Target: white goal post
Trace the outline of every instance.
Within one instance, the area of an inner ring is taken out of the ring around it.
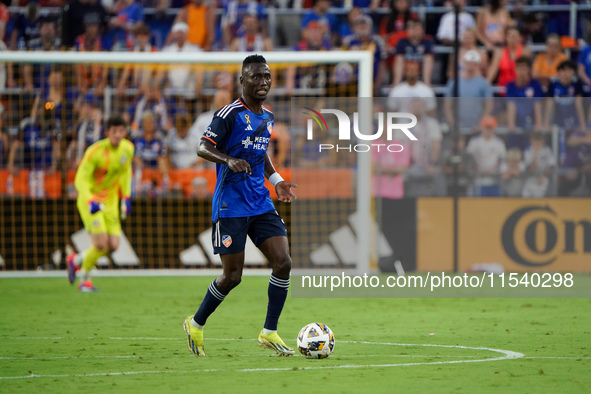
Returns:
[[[245,57],[254,54],[250,52],[207,52],[185,53],[140,52],[77,52],[71,51],[51,52],[0,51],[0,63],[45,63],[68,64],[88,63],[101,64],[160,64],[189,63],[212,64],[241,64]],[[373,97],[373,54],[369,51],[304,51],[300,52],[282,51],[260,53],[266,58],[268,64],[279,63],[284,64],[297,63],[336,64],[340,62],[349,62],[358,65],[358,97]],[[371,155],[367,153],[357,153],[356,190],[356,206],[358,221],[357,239],[358,243],[357,258],[357,271],[361,273],[370,273],[371,269],[372,249],[376,243],[372,241],[371,233],[373,214],[371,208],[372,197],[371,192]],[[371,100],[359,100],[359,116],[360,128],[364,130],[372,130],[372,115]]]

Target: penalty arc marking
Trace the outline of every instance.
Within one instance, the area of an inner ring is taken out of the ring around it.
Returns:
[[[500,356],[491,358],[452,360],[428,362],[404,363],[376,364],[350,364],[326,366],[298,367],[298,370],[337,369],[382,368],[412,366],[434,365],[487,362],[518,359],[526,356],[522,353],[507,350],[484,347],[474,347],[455,345],[415,344],[392,343],[384,342],[352,341],[339,341],[339,343],[390,346],[421,347],[428,347],[449,348],[469,350],[488,351],[499,354]],[[259,368],[237,369],[200,369],[185,371],[137,371],[121,372],[121,371],[101,373],[75,374],[62,374],[64,375],[50,374],[46,375],[34,374],[22,376],[8,376],[0,377],[0,380],[43,378],[57,378],[115,376],[150,374],[176,374],[200,372],[261,372],[284,371],[292,371],[294,367],[286,368]],[[245,339],[221,339],[217,338],[208,340],[224,341],[243,340]],[[133,340],[138,338],[118,338],[112,337],[111,340]],[[171,340],[174,338],[152,338],[150,339]]]

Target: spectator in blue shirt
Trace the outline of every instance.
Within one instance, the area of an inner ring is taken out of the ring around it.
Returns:
[[[374,55],[374,86],[377,92],[379,90],[385,69],[385,60],[387,56],[385,44],[381,36],[372,33],[373,23],[372,19],[366,15],[360,15],[354,20],[353,25],[354,34],[348,36],[343,39],[343,49],[352,50],[370,50]]]
[[[155,118],[153,113],[148,111],[144,113],[142,125],[143,129],[142,135],[134,140],[135,150],[135,154],[134,163],[136,168],[140,169],[144,168],[149,169],[159,169],[164,173],[166,173],[167,162],[166,159],[166,146],[164,142],[157,134]]]
[[[591,87],[591,43],[585,46],[581,51],[577,61],[578,65],[578,69],[577,71],[578,75],[581,80],[587,87]],[[591,41],[590,36],[586,41]]]
[[[323,27],[324,37],[330,41],[334,45],[339,41],[338,32],[338,26],[339,28],[338,20],[336,16],[328,12],[331,5],[331,0],[314,0],[314,7],[302,17],[301,28],[304,29],[310,22],[317,21]]]
[[[524,148],[527,141],[522,134],[519,135],[515,133],[516,129],[520,128],[527,132],[532,130],[539,131],[542,127],[542,97],[544,96],[541,84],[535,79],[531,78],[532,63],[530,59],[526,57],[521,57],[516,60],[516,80],[508,83],[506,88],[507,106],[507,126],[510,133],[507,140],[507,148],[515,147]]]
[[[432,77],[434,60],[434,44],[433,40],[426,36],[420,20],[416,19],[412,19],[407,22],[408,30],[408,37],[400,39],[396,45],[395,54],[395,59],[393,71],[394,75],[394,85],[398,84],[402,81],[404,66],[405,62],[418,62],[422,68],[422,81],[430,86]]]
[[[118,50],[130,50],[133,46],[133,40],[132,33],[134,29],[144,18],[144,12],[142,6],[134,0],[122,0],[120,8],[118,11],[116,16],[111,19],[109,25],[113,29],[110,33],[110,38],[112,38],[113,49]]]
[[[586,126],[582,97],[587,96],[579,79],[574,78],[576,67],[575,63],[569,60],[560,63],[557,68],[558,74],[558,78],[551,83],[546,94],[548,98],[546,104],[544,128],[549,131],[552,122],[552,118],[554,114],[554,123],[568,132],[578,127],[582,131]]]

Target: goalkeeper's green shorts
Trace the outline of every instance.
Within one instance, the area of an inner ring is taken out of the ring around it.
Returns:
[[[103,210],[101,210],[94,214],[90,213],[87,203],[79,200],[77,202],[77,207],[85,227],[88,232],[92,234],[103,234],[105,233],[109,235],[120,236],[121,232],[121,226],[118,209],[118,203],[114,207],[108,206]]]

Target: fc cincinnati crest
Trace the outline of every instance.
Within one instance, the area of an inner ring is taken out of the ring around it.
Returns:
[[[267,129],[270,135],[271,133],[272,135],[272,124],[271,122],[267,122]]]
[[[222,236],[222,241],[223,245],[227,248],[228,247],[232,244],[232,240],[231,236],[227,235],[223,235],[225,236]]]

